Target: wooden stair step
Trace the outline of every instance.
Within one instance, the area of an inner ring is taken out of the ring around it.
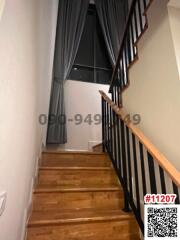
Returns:
[[[88,191],[84,192],[80,191],[72,192],[64,192],[38,193],[34,194],[34,198],[33,209],[35,211],[42,211],[43,209],[50,210],[58,209],[60,210],[72,208],[88,208],[109,209],[122,209],[123,207],[124,200],[123,198],[123,194],[122,190],[117,190],[115,191]]]
[[[51,210],[37,211],[33,211],[32,215],[29,222],[28,227],[39,226],[43,226],[70,223],[78,223],[102,221],[112,221],[117,220],[121,221],[126,220],[133,219],[133,218],[132,214],[129,214],[122,211],[118,209],[113,209],[109,210],[105,209],[66,209],[64,210]]]
[[[56,186],[61,187],[70,187],[87,186],[85,185],[92,186],[111,185],[117,185],[119,184],[118,179],[114,172],[114,170],[97,170],[97,171],[77,169],[71,170],[67,169],[61,170],[40,170],[39,173],[38,184],[38,188],[51,186],[56,187]]]
[[[124,204],[123,191],[111,163],[106,154],[99,153],[79,152],[59,152],[49,151],[42,154],[42,165],[39,170],[38,183],[34,192],[33,199],[33,210],[27,228],[27,240],[89,240],[139,240],[139,229],[134,217],[131,213],[126,213],[121,210]]]
[[[104,167],[111,166],[111,163],[106,154],[92,153],[55,153],[52,152],[48,153],[43,153],[42,156],[42,167],[46,167],[47,166],[52,167],[50,166],[61,167],[69,167],[67,166],[74,167]]]
[[[106,221],[77,223],[65,224],[61,225],[41,226],[29,227],[28,229],[27,240],[84,240],[121,240],[140,240],[139,236],[139,232],[137,224],[134,219],[130,219],[124,220],[120,220]]]

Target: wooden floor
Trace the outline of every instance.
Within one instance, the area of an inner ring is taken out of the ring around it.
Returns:
[[[27,228],[27,240],[110,240],[139,240],[138,227],[134,218],[131,213],[126,213],[122,211],[123,207],[123,192],[113,169],[107,155],[100,153],[85,153],[75,152],[71,153],[67,152],[54,152],[53,151],[43,153],[42,160],[42,165],[39,172],[39,177],[37,186],[34,192],[33,201],[33,210]]]

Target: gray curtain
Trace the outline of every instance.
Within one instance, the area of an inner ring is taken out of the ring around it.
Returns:
[[[88,8],[89,0],[59,0],[59,7],[57,24],[56,39],[55,50],[54,63],[53,80],[52,84],[50,105],[49,116],[48,130],[47,137],[47,143],[62,144],[67,143],[67,134],[65,120],[65,115],[64,92],[64,83],[68,76],[70,72],[76,56],[82,34],[86,18]]]
[[[109,55],[112,65],[113,66],[115,65],[118,55],[120,48],[121,41],[123,36],[123,33],[125,25],[127,9],[128,5],[127,4],[127,0],[96,0],[95,2],[98,15],[103,32],[104,37]]]

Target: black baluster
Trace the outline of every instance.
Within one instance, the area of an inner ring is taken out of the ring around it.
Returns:
[[[127,150],[128,166],[128,170],[129,184],[129,188],[130,196],[131,200],[133,200],[133,196],[132,181],[132,176],[131,161],[130,146],[129,133],[129,129],[126,125],[126,134]]]
[[[118,163],[117,160],[118,162],[117,151],[117,144],[116,146],[117,142],[116,139],[117,141],[116,134],[116,114],[113,110],[113,124],[114,138],[114,142],[113,140],[114,144],[114,159],[116,164],[116,168]]]
[[[105,123],[104,122],[105,118],[104,111],[105,111],[104,106],[105,103],[103,97],[102,98],[102,141],[103,153],[105,150],[104,144],[105,140]]]
[[[141,166],[142,178],[143,192],[144,197],[147,193],[146,182],[145,172],[144,157],[143,149],[143,145],[139,142],[140,156]]]
[[[117,86],[115,84],[115,86],[114,93],[115,91],[114,96],[115,96],[114,99],[115,104],[117,104]]]
[[[124,50],[125,48],[125,52],[126,66],[126,71],[127,73],[127,69],[129,65],[129,58],[128,45],[128,36],[127,34],[125,43],[125,47]]]
[[[107,107],[106,106],[107,102],[105,100],[104,103],[104,126],[105,124],[104,129],[104,136],[105,134],[104,139],[105,137],[104,142],[104,149],[105,147],[104,152],[106,149],[106,147],[108,140],[107,141],[108,137],[107,133],[108,135],[107,126]]]
[[[118,100],[118,90],[119,86],[116,86],[116,105],[119,105]]]
[[[108,136],[109,136],[108,143],[109,152],[111,152],[111,138],[110,125],[110,110],[109,112],[110,108],[109,104],[107,104],[108,108],[108,133],[109,131]]]
[[[132,40],[130,36],[130,30],[129,28],[127,39],[127,44],[128,58],[128,66],[129,66],[133,59],[133,56],[131,51],[131,47],[132,43],[131,40]]]
[[[121,66],[119,61],[119,64],[117,76],[117,87],[121,87]]]
[[[115,81],[114,88],[114,103],[116,103],[116,82],[118,81]]]
[[[126,76],[126,60],[125,51],[123,51],[122,65],[123,71],[123,87],[126,86],[127,79]]]
[[[173,185],[173,190],[175,195],[176,193],[176,198],[175,202],[176,204],[180,204],[179,194],[178,189],[178,188],[174,182],[172,183]]]
[[[113,84],[112,91],[112,100],[114,103],[114,86]]]
[[[125,212],[129,212],[130,211],[129,206],[128,200],[128,196],[127,179],[127,164],[126,157],[125,140],[125,135],[124,122],[121,120],[120,119],[121,123],[121,140],[122,156],[122,160],[123,174],[123,178],[124,194],[124,210]]]
[[[124,84],[124,74],[123,61],[123,54],[122,57],[120,61],[120,74],[121,80],[120,78],[121,90],[123,88]]]
[[[119,108],[121,104],[120,95],[120,90],[119,92],[120,88],[118,86],[117,90],[117,94],[118,102],[118,106]]]
[[[121,141],[121,135],[120,131],[121,127],[120,124],[121,124],[118,114],[117,117],[117,135],[118,139],[117,137],[118,143],[118,147],[119,145],[118,152],[118,161],[119,165],[118,163],[119,166],[118,166],[120,170],[119,173],[120,171],[121,180],[122,178],[121,171],[122,167],[121,163],[122,161],[121,154],[122,150]]]
[[[138,7],[139,19],[140,29],[140,33],[141,33],[143,29],[142,16],[141,8],[140,1],[138,0],[138,4],[137,2]]]
[[[107,102],[107,126],[108,138],[107,149],[108,147],[108,152],[110,152],[110,127],[109,129],[110,124],[109,111],[109,105]]]
[[[146,9],[147,5],[146,4],[146,0],[143,0],[144,8],[144,12]]]
[[[159,166],[160,180],[161,184],[162,194],[166,194],[166,188],[165,181],[164,170],[160,167],[162,166]]]
[[[114,161],[113,154],[113,133],[112,129],[113,127],[112,114],[112,110],[111,106],[109,107],[110,111],[109,109],[110,113],[110,133],[111,143],[110,141],[111,149],[111,155]]]
[[[111,117],[111,125],[112,139],[111,143],[112,147],[112,156],[114,162],[114,135],[113,122],[113,112],[111,107],[110,105]]]
[[[157,190],[156,181],[155,173],[154,160],[150,153],[148,151],[148,161],[149,171],[150,179],[151,193],[153,194],[157,194]]]
[[[127,42],[126,40],[124,55],[125,53],[125,72],[126,78],[125,87],[127,85],[128,81],[128,70],[127,72],[128,66],[128,57],[127,46]]]
[[[132,44],[133,58],[134,59],[136,55],[135,50],[135,45],[134,47],[135,43],[134,37],[133,26],[133,25],[132,22],[130,27],[131,29],[131,34]]]
[[[138,38],[138,27],[137,20],[136,9],[135,7],[134,16],[134,24],[136,37],[136,42]]]
[[[141,212],[140,205],[140,199],[139,186],[138,171],[137,159],[136,148],[136,142],[134,134],[132,132],[132,136],[133,150],[134,165],[135,181],[136,194],[137,210],[137,214],[140,218],[141,213],[139,212]]]

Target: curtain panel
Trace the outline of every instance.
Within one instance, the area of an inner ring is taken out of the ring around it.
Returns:
[[[50,104],[49,115],[48,129],[47,136],[47,144],[63,144],[67,142],[67,134],[65,116],[64,90],[64,84],[70,72],[76,56],[82,34],[84,28],[89,2],[89,0],[59,0],[59,6],[57,24],[56,37],[55,50],[53,72],[53,79],[52,83]]]
[[[96,0],[95,2],[98,15],[103,32],[104,37],[109,55],[112,65],[113,66],[115,65],[118,55],[120,48],[121,40],[122,42],[123,32],[125,27],[126,17],[128,9],[128,5],[126,0]]]

